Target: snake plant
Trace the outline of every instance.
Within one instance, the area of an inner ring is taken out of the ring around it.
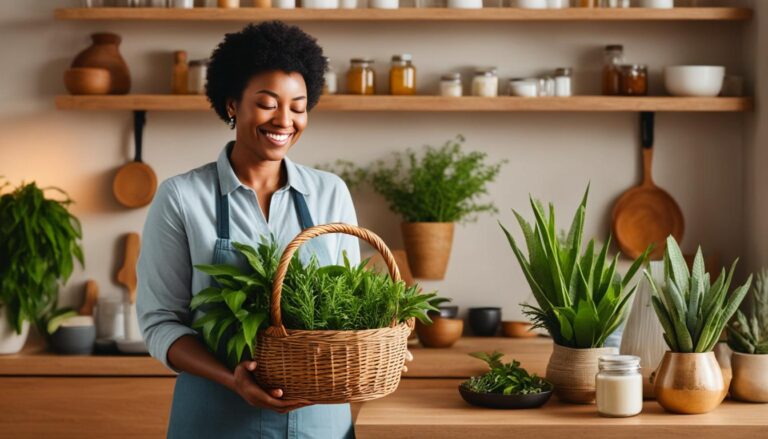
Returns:
[[[736,352],[750,354],[768,354],[768,269],[764,269],[755,277],[755,284],[748,297],[751,302],[748,316],[740,310],[736,310],[736,316],[727,327],[728,345]]]
[[[734,261],[728,273],[723,269],[714,284],[710,284],[710,274],[705,272],[704,260],[701,248],[698,249],[690,272],[676,240],[671,235],[668,239],[664,257],[664,285],[658,285],[646,269],[645,274],[652,288],[652,303],[660,322],[664,329],[664,338],[673,353],[702,353],[712,351],[725,325],[737,310],[750,287],[752,276],[729,296],[728,292],[738,260]]]
[[[645,261],[651,248],[647,249],[632,265],[623,278],[616,273],[618,254],[611,261],[607,255],[610,239],[597,254],[594,240],[590,241],[582,253],[583,231],[589,188],[587,188],[566,236],[557,236],[554,207],[550,203],[548,216],[539,200],[531,198],[530,203],[536,220],[532,226],[517,212],[513,210],[524,236],[528,250],[528,257],[525,256],[508,230],[501,225],[539,306],[523,305],[524,312],[533,322],[535,327],[545,328],[559,345],[575,348],[595,348],[603,346],[607,337],[617,329],[622,322],[628,302],[636,287],[625,293],[626,286]]]

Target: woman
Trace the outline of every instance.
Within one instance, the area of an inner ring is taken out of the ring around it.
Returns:
[[[194,316],[189,312],[190,297],[211,284],[211,278],[192,267],[197,264],[225,263],[244,266],[244,261],[231,245],[231,241],[257,244],[263,236],[273,234],[283,247],[303,229],[318,224],[337,222],[356,224],[356,216],[347,186],[337,176],[293,163],[285,156],[307,127],[308,112],[319,101],[327,62],[315,40],[296,27],[275,21],[245,27],[240,33],[228,34],[213,52],[208,70],[206,92],[214,110],[235,132],[235,140],[224,147],[217,161],[168,179],[160,187],[148,213],[138,271],[138,310],[140,326],[151,355],[178,372],[168,432],[171,438],[345,438],[353,436],[349,404],[309,405],[305,401],[282,399],[282,390],[262,390],[253,378],[256,362],[244,361],[231,371],[206,348],[191,325]],[[359,246],[355,237],[335,234],[319,237],[302,246],[303,258],[314,252],[323,265],[341,263],[343,250],[352,262],[359,261]]]

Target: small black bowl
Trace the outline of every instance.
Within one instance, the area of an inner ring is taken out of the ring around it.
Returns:
[[[471,391],[462,385],[459,385],[459,392],[464,400],[469,404],[488,408],[501,409],[522,409],[537,408],[542,406],[549,400],[553,393],[552,389],[537,394],[517,395],[507,395],[492,393],[479,393]]]
[[[439,317],[453,319],[457,318],[458,314],[458,306],[454,305],[448,305],[444,306],[438,306],[439,311],[428,311],[428,315],[431,317]]]
[[[493,336],[496,334],[501,321],[501,308],[495,307],[479,307],[477,308],[469,308],[469,314],[468,321],[470,328],[475,335],[487,337],[488,336]]]

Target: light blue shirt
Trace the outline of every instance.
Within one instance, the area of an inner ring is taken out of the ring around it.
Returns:
[[[296,164],[286,157],[284,161],[288,184],[274,193],[270,202],[269,221],[263,216],[254,191],[240,182],[231,166],[225,146],[217,161],[168,179],[160,185],[148,213],[143,232],[142,245],[138,266],[137,308],[139,324],[150,354],[170,368],[167,358],[167,350],[181,336],[198,334],[190,326],[194,317],[189,309],[191,297],[210,285],[210,276],[193,268],[198,264],[211,264],[216,240],[216,210],[217,184],[221,185],[222,193],[229,196],[231,241],[257,245],[264,236],[274,235],[283,248],[302,230],[290,191],[290,187],[303,194],[315,225],[339,222],[356,225],[357,220],[350,194],[344,182],[336,175]],[[318,237],[301,247],[299,254],[305,262],[311,253],[311,246],[323,245],[338,265],[342,263],[343,250],[353,264],[361,260],[358,239],[349,235],[333,234]]]

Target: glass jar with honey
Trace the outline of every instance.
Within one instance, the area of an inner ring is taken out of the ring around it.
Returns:
[[[375,73],[373,69],[373,60],[369,58],[352,58],[350,61],[350,68],[347,73],[347,93],[361,95],[375,95]]]
[[[613,96],[620,95],[620,81],[621,75],[620,66],[624,63],[623,46],[621,45],[609,45],[605,47],[604,54],[604,63],[602,79],[602,94],[608,96]]]
[[[392,55],[390,73],[390,94],[395,95],[414,95],[416,92],[416,70],[412,63],[412,56],[409,54]]]
[[[644,96],[648,94],[648,85],[647,66],[639,64],[620,65],[620,94],[626,96]]]

